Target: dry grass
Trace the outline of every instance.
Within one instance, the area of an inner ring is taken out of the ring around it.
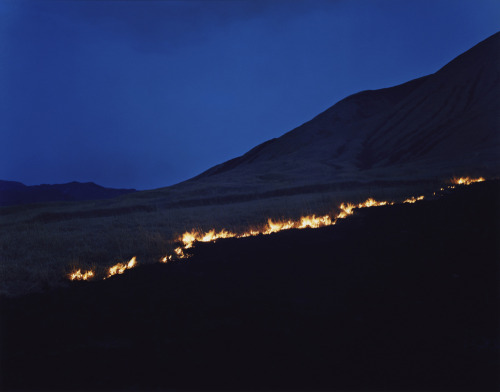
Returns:
[[[98,275],[103,276],[105,270],[115,263],[129,260],[134,255],[140,263],[156,262],[173,249],[175,239],[184,231],[196,229],[205,231],[214,228],[240,232],[248,228],[262,225],[269,219],[298,218],[302,215],[315,214],[320,215],[336,212],[336,207],[343,201],[359,202],[369,197],[384,199],[400,199],[423,191],[414,189],[393,187],[382,189],[361,189],[348,191],[299,194],[223,204],[211,204],[181,208],[163,207],[167,204],[161,201],[164,194],[158,191],[148,192],[106,201],[75,203],[52,203],[28,206],[20,206],[0,209],[0,295],[18,295],[68,283],[66,276],[77,268],[96,270]]]

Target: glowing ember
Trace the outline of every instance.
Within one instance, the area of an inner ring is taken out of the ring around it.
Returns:
[[[458,178],[454,178],[451,182],[457,185],[469,185],[473,183],[486,181],[485,180],[483,177],[475,178],[465,177],[462,177]]]
[[[174,249],[174,251],[178,259],[188,258],[192,256],[191,255],[184,253],[184,249],[182,247],[178,247]]]
[[[424,199],[424,198],[423,194],[422,196],[416,197],[411,197],[403,201],[403,203],[414,203],[416,202]]]
[[[68,277],[71,281],[78,280],[88,280],[94,277],[95,274],[94,273],[92,270],[86,271],[82,273],[80,268],[78,270],[68,275]]]
[[[173,257],[172,255],[167,255],[161,259],[160,260],[161,263],[167,263],[168,261],[172,261]]]
[[[124,270],[130,269],[136,266],[137,263],[135,255],[134,257],[132,257],[128,263],[119,263],[109,268],[107,278],[108,278],[114,275],[122,274],[126,271]]]

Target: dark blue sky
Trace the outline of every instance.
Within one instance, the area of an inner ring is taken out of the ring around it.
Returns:
[[[388,87],[434,72],[453,58],[500,29],[500,1],[496,0],[350,0],[312,1],[278,0],[126,1],[0,0],[0,179],[15,180],[30,184],[92,181],[105,186],[149,189],[170,185],[189,178],[216,164],[242,154],[256,145],[299,126],[346,96],[362,90]]]

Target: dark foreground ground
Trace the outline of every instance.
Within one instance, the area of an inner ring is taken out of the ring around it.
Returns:
[[[500,182],[487,182],[459,189],[441,199],[414,204],[366,209],[333,227],[311,230],[294,230],[270,236],[222,240],[213,244],[198,244],[191,259],[177,263],[143,266],[106,281],[76,284],[68,289],[1,301],[1,389],[81,389],[88,390],[159,389],[416,390],[499,390],[500,229]]]

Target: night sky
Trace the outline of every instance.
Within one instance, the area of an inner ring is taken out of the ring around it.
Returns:
[[[256,145],[299,126],[346,96],[362,90],[387,87],[435,72],[455,57],[500,29],[500,0],[419,0],[243,1],[234,0],[216,1],[126,1],[0,0],[0,179],[20,181],[28,185],[77,181],[93,181],[103,186],[148,189],[171,185],[194,176],[214,165],[242,154]]]

